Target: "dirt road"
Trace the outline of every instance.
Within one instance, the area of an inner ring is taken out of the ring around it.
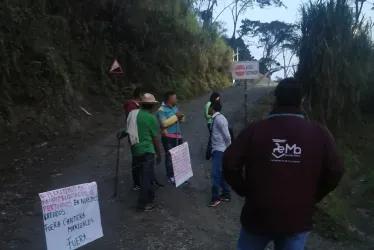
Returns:
[[[0,249],[39,250],[46,249],[43,223],[40,203],[36,193],[86,182],[96,181],[99,188],[100,207],[104,237],[80,249],[101,250],[105,249],[132,250],[175,249],[188,250],[197,249],[201,250],[210,249],[221,250],[235,249],[236,242],[240,226],[239,217],[241,206],[244,201],[235,195],[231,203],[224,203],[216,208],[210,208],[206,206],[210,198],[210,162],[204,160],[205,147],[208,135],[203,114],[203,108],[209,96],[205,95],[198,99],[180,105],[180,109],[186,114],[186,122],[182,127],[185,139],[189,144],[194,175],[190,185],[176,188],[167,183],[163,164],[156,167],[156,175],[162,183],[167,184],[165,188],[157,190],[159,197],[157,210],[149,213],[139,213],[135,211],[137,192],[132,191],[129,148],[126,142],[122,142],[120,165],[121,174],[120,179],[119,196],[116,201],[109,197],[112,193],[114,170],[116,159],[116,140],[113,133],[80,153],[72,162],[67,163],[66,168],[59,170],[36,190],[30,211],[24,211],[16,221],[19,228],[10,236],[13,240],[2,243]],[[233,128],[240,128],[243,118],[243,87],[232,87],[222,91],[223,112],[227,117]],[[342,248],[311,235],[311,249],[331,249],[334,245],[338,250]],[[249,100],[254,101],[262,96],[267,90],[266,86],[260,86],[249,91]],[[2,228],[5,233],[7,228]]]

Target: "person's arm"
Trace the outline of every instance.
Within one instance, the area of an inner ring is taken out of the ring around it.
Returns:
[[[157,159],[157,163],[160,163],[161,159],[160,141],[158,136],[153,136],[152,139],[152,140],[155,150],[158,161]]]
[[[161,150],[159,136],[159,130],[156,118],[154,118],[154,119],[150,125],[150,133],[152,137],[152,141],[155,149],[156,155],[158,160],[161,160]]]
[[[218,129],[223,136],[225,143],[227,146],[230,145],[231,141],[231,138],[228,127],[228,123],[227,120],[222,117],[217,117],[216,120]]]
[[[249,143],[251,131],[251,126],[242,131],[239,135],[236,140],[234,140],[231,144],[225,151],[223,156],[222,167],[223,175],[226,181],[239,196],[245,196],[246,189],[245,186],[245,180],[243,175],[246,156],[249,151]]]
[[[331,134],[327,129],[323,129],[325,138],[325,149],[324,147],[325,156],[323,162],[323,164],[318,182],[317,190],[316,195],[316,202],[318,203],[332,191],[337,187],[345,172],[344,168],[344,164],[342,159],[338,153],[336,144]]]
[[[209,115],[209,110],[211,103],[212,102],[208,102],[205,107],[205,115],[207,120],[211,119],[211,115]]]
[[[158,119],[162,127],[162,128],[166,128],[172,125],[178,121],[178,117],[175,115],[174,115],[169,118],[167,118],[167,116],[165,112],[162,108],[162,107],[158,110],[157,115]]]

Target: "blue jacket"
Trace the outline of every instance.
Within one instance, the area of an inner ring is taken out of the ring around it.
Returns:
[[[179,122],[184,122],[184,117],[178,120],[177,116],[175,114],[180,111],[179,110],[177,106],[175,106],[172,108],[163,103],[160,107],[157,112],[157,118],[160,124],[161,128],[161,134],[163,135],[172,134],[176,134],[178,130],[178,134],[182,134],[181,128]]]

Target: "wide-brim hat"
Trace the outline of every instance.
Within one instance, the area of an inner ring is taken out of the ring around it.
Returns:
[[[153,95],[149,93],[145,93],[142,97],[142,100],[137,103],[142,104],[158,104],[159,102],[155,99],[154,95]]]

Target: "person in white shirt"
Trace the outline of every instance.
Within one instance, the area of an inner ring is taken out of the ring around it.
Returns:
[[[222,175],[222,161],[223,153],[226,149],[231,143],[231,138],[230,134],[227,120],[220,112],[222,108],[220,101],[215,101],[210,104],[209,113],[212,117],[211,134],[212,160],[211,181],[212,179],[212,199],[208,206],[210,207],[214,207],[220,204],[221,201],[231,201],[230,188],[224,179]]]

